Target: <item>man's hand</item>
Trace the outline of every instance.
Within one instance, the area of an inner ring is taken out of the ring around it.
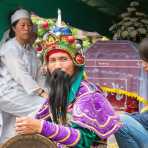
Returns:
[[[30,134],[41,133],[42,127],[42,121],[37,119],[33,119],[29,117],[18,117],[20,118],[16,118],[16,132],[19,134]]]

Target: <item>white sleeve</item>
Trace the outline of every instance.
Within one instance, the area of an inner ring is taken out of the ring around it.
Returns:
[[[4,59],[7,69],[8,67],[8,70],[16,82],[20,84],[25,90],[28,94],[32,94],[33,92],[39,88],[40,88],[37,83],[32,77],[27,70],[27,69],[24,62],[21,58],[21,56],[17,50],[17,49],[13,50],[10,50],[6,52],[5,53]]]

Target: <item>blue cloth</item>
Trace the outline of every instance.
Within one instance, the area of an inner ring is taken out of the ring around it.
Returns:
[[[148,112],[146,113],[139,114],[127,115],[129,114],[120,115],[121,120],[123,123],[123,127],[118,130],[115,134],[116,139],[118,144],[120,148],[148,148],[148,133],[147,126],[148,128],[148,123],[145,122],[148,121]]]
[[[134,119],[135,119],[141,124],[142,124],[143,127],[147,130],[148,130],[148,112],[138,113],[138,112],[131,115]]]

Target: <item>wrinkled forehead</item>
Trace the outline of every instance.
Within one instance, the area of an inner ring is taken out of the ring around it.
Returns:
[[[22,18],[18,20],[17,24],[24,24],[33,25],[31,20],[27,18]]]

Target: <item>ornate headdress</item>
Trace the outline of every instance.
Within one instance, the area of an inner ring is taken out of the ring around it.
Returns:
[[[43,62],[46,63],[48,62],[49,55],[50,55],[56,52],[64,52],[68,53],[71,57],[73,61],[74,64],[78,66],[82,66],[85,64],[83,50],[83,41],[79,39],[77,39],[73,36],[71,31],[69,27],[64,24],[65,25],[62,25],[61,20],[61,12],[58,8],[58,18],[55,26],[54,26],[46,33],[45,34],[42,39],[40,39],[36,40],[35,44],[34,44],[36,49],[41,57],[42,57]]]

